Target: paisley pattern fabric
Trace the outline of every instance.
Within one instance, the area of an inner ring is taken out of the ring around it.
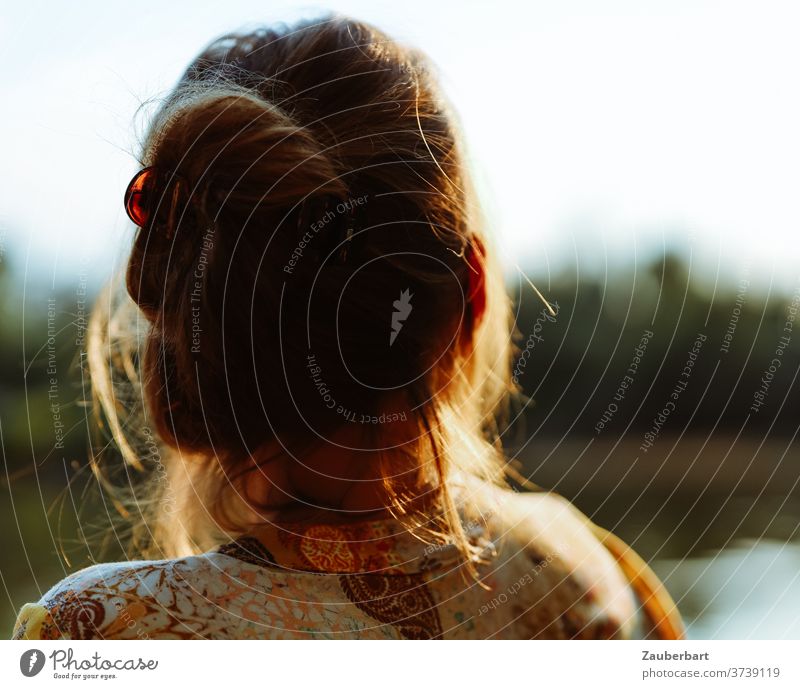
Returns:
[[[382,574],[353,574],[340,576],[340,585],[350,601],[366,614],[380,622],[394,626],[403,638],[414,639],[437,639],[442,637],[441,623],[436,610],[436,603],[430,592],[422,575],[397,574],[393,576],[386,576]]]
[[[466,531],[476,551],[477,577],[470,575],[453,544],[429,544],[390,519],[341,524],[273,524],[206,553],[177,559],[98,564],[72,574],[19,613],[13,636],[18,639],[275,639],[298,638],[447,639],[470,638],[560,638],[564,639],[678,637],[683,633],[674,603],[646,566],[626,546],[606,547],[588,520],[563,499],[547,493],[521,494],[487,488],[463,516]]]

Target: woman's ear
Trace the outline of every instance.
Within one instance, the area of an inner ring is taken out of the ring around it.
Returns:
[[[479,326],[485,312],[486,304],[485,265],[485,249],[483,243],[476,237],[471,240],[466,250],[465,256],[468,267],[467,298],[467,315],[470,322],[468,326],[473,331]]]

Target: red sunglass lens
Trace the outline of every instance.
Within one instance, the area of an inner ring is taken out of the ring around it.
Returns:
[[[149,221],[151,195],[155,174],[153,168],[145,168],[135,175],[129,184],[125,194],[124,203],[127,214],[135,225],[142,227]]]

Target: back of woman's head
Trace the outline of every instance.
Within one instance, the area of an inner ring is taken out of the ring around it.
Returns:
[[[127,290],[146,318],[147,332],[138,358],[146,411],[164,444],[191,469],[191,476],[217,476],[212,505],[224,506],[225,478],[244,474],[265,448],[299,458],[305,449],[330,441],[342,426],[363,430],[366,445],[375,450],[397,444],[392,424],[408,420],[416,431],[401,442],[428,485],[436,485],[445,505],[449,504],[448,480],[457,473],[494,474],[499,464],[486,434],[499,401],[509,386],[509,304],[472,196],[455,124],[422,57],[362,23],[338,18],[216,40],[196,59],[154,119],[144,144],[143,163],[155,171],[148,193],[149,216],[136,235],[127,269]],[[391,495],[391,471],[384,472]]]

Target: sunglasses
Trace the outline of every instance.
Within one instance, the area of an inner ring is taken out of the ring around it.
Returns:
[[[144,227],[150,219],[157,179],[156,170],[152,167],[146,167],[137,173],[131,180],[126,190],[124,198],[124,204],[127,215],[136,226]]]
[[[172,184],[172,204],[166,204],[170,209],[166,237],[170,237],[175,226],[178,210],[178,202],[182,192],[186,187],[185,181],[181,176],[149,166],[141,170],[131,179],[124,196],[124,204],[127,215],[135,225],[143,228],[151,222],[153,211],[158,208],[158,203],[163,195],[166,184]]]

